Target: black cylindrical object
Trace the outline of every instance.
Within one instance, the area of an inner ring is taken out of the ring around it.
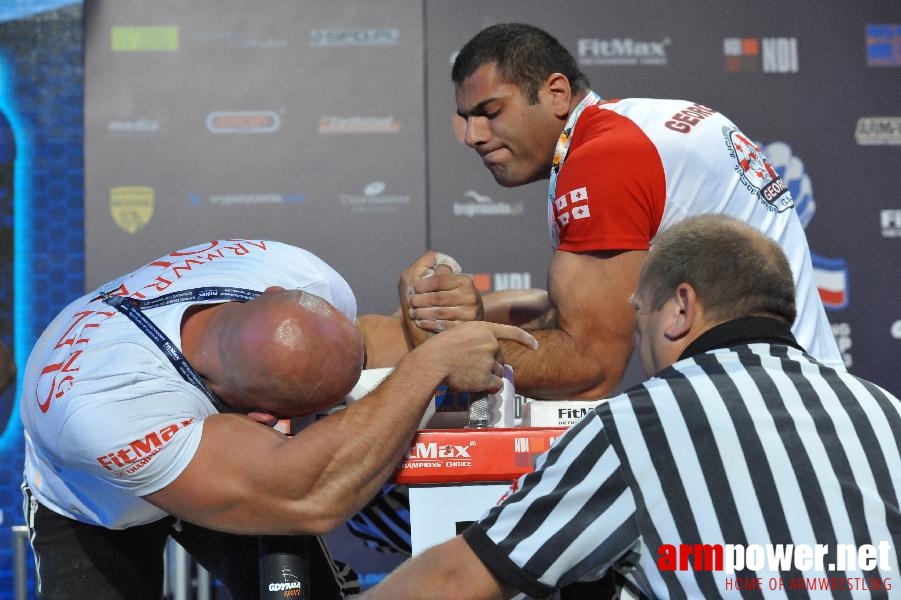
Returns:
[[[312,597],[310,591],[310,574],[309,551],[310,539],[306,536],[261,536],[259,540],[260,600],[308,599]]]

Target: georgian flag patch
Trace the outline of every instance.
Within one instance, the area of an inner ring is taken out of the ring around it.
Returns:
[[[582,206],[573,207],[572,212],[572,219],[582,219],[590,217],[590,211],[589,206],[586,204]]]
[[[570,191],[557,198],[554,203],[557,213],[557,218],[561,226],[566,226],[571,220],[580,219],[584,219],[590,217],[590,210],[587,201],[589,197],[586,187],[581,187]],[[571,210],[564,210],[569,206]]]

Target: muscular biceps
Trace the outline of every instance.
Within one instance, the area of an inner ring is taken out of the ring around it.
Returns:
[[[546,327],[533,333],[541,344],[537,352],[523,352],[517,347],[504,345],[505,361],[513,366],[517,391],[534,398],[557,399],[595,399],[611,392],[622,378],[633,347],[634,310],[629,303],[629,297],[635,291],[640,267],[647,253],[642,251],[576,253],[557,251],[552,260],[549,273],[549,298],[551,306]]]

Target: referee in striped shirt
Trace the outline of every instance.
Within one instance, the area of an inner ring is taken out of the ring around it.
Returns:
[[[680,598],[892,598],[901,594],[897,547],[901,537],[901,410],[898,399],[876,385],[819,364],[799,347],[789,330],[795,316],[793,280],[789,265],[779,246],[745,224],[721,214],[690,218],[658,235],[642,269],[632,303],[636,312],[636,346],[650,379],[610,399],[566,432],[504,500],[457,537],[409,560],[365,597],[374,599],[546,597],[588,581],[615,581],[621,597]]]

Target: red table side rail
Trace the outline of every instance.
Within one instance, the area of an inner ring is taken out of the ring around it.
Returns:
[[[533,470],[536,458],[547,450],[555,439],[561,436],[567,427],[547,427],[543,428],[440,429],[422,431],[413,439],[409,450],[392,477],[393,482],[405,484],[419,484],[485,482],[511,482]]]

